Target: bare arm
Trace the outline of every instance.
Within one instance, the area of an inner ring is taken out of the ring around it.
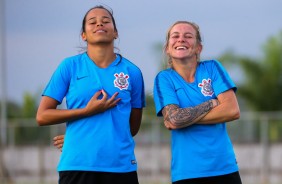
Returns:
[[[205,116],[210,110],[218,105],[218,101],[214,99],[213,99],[194,107],[184,108],[179,108],[179,106],[172,104],[173,105],[168,105],[163,108],[162,113],[164,117],[164,123],[167,129],[177,129],[186,127],[191,125],[195,123]]]
[[[132,136],[134,136],[138,133],[140,126],[142,118],[142,108],[138,109],[137,108],[133,108],[131,112],[130,121],[130,129]],[[58,135],[53,138],[53,145],[59,149],[61,152],[64,142],[64,135]]]
[[[231,89],[227,91],[222,93],[219,95],[218,96],[219,105],[215,108],[214,108],[205,116],[197,123],[201,124],[210,124],[226,122],[238,119],[240,118],[240,111],[236,96],[233,90]]]
[[[141,123],[142,117],[142,108],[138,109],[137,108],[133,108],[131,111],[130,118],[130,127],[131,135],[134,136],[138,133]]]
[[[58,102],[55,100],[49,97],[45,96],[43,96],[41,101],[37,112],[36,119],[38,123],[38,125],[42,126],[45,125],[49,125],[63,123],[67,121],[70,121],[89,116],[102,112],[106,111],[106,110],[115,106],[121,100],[119,99],[115,99],[118,94],[119,93],[115,93],[111,98],[107,99],[107,94],[102,90],[103,91],[96,92],[90,100],[85,108],[77,109],[57,109]],[[103,94],[103,98],[102,99],[98,99],[98,97],[101,93]]]

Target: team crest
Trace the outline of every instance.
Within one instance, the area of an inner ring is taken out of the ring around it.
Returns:
[[[115,72],[114,77],[115,75],[114,86],[120,89],[121,90],[127,89],[129,85],[128,80],[129,76],[125,74],[122,72],[119,74],[116,73]]]
[[[207,80],[205,79],[202,80],[202,83],[199,83],[198,86],[199,87],[201,88],[201,91],[204,96],[212,96],[214,93],[211,83],[211,79],[208,78]]]

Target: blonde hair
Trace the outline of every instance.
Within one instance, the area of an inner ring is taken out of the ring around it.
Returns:
[[[173,27],[178,24],[186,24],[190,25],[195,29],[196,33],[196,38],[197,44],[203,45],[202,44],[202,40],[200,32],[200,28],[199,27],[196,23],[187,21],[178,21],[176,22],[170,26],[166,34],[166,38],[165,43],[163,47],[163,52],[166,53],[166,49],[167,49],[170,37],[170,33]],[[171,57],[168,55],[167,54],[168,58],[168,65],[171,66]],[[199,60],[200,56],[198,54],[197,56],[197,60]]]

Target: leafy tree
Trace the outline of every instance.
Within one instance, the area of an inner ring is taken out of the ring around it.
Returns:
[[[24,95],[24,99],[22,111],[22,117],[25,118],[34,118],[36,114],[37,109],[37,105],[36,98],[31,94],[26,92]]]
[[[282,111],[282,100],[280,100],[281,96],[282,86],[282,31],[275,36],[270,37],[267,41],[263,46],[262,58],[256,59],[244,56],[237,56],[231,51],[226,52],[220,59],[225,65],[234,66],[238,64],[241,69],[243,73],[243,80],[239,83],[238,87],[239,89],[237,93],[239,97],[243,98],[245,103],[255,111]],[[281,122],[273,121],[270,127],[270,138],[273,140],[278,140],[280,136],[279,136],[282,129]],[[257,127],[256,129],[258,132],[259,130]]]
[[[8,100],[10,101],[5,102],[7,103],[7,117],[8,119],[19,118],[21,115],[21,107],[18,103]],[[1,111],[1,107],[0,105],[0,109]]]
[[[282,32],[276,36],[271,37],[266,43],[263,48],[263,52],[264,56],[260,59],[254,59],[249,57],[237,56],[231,51],[226,52],[220,59],[225,64],[229,65],[233,65],[239,63],[244,75],[244,79],[239,86],[238,95],[244,98],[247,103],[253,110],[260,111],[277,111],[282,110],[282,101],[278,99],[280,99],[282,87]]]
[[[148,117],[152,116],[156,116],[155,107],[154,103],[153,94],[146,94],[146,108],[144,108],[144,113],[143,111],[144,116],[148,116]]]
[[[158,67],[159,65],[158,70],[160,71],[166,69],[168,66],[168,59],[166,55],[163,50],[163,43],[159,42],[153,45],[153,50],[156,56],[156,61],[159,63]]]

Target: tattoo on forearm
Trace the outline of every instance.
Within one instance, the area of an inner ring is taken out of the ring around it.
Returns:
[[[163,123],[167,124],[169,123],[178,128],[181,128],[189,126],[193,124],[203,117],[205,115],[213,108],[213,104],[211,100],[208,101],[203,103],[199,105],[194,107],[184,108],[180,108],[176,105],[170,105],[166,106],[163,110],[164,120],[165,122]]]

